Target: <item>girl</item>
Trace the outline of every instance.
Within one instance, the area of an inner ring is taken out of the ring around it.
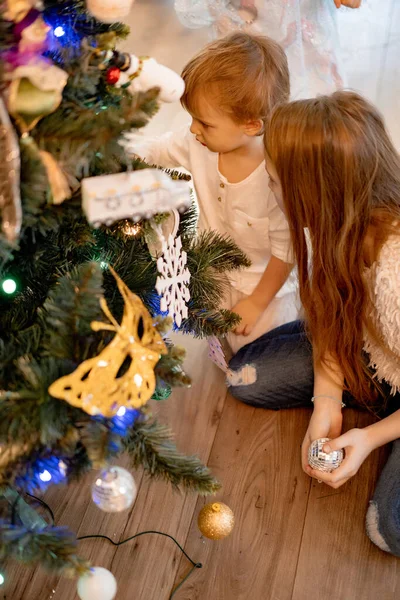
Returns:
[[[231,385],[232,395],[252,405],[273,408],[315,405],[302,448],[302,462],[305,472],[337,489],[355,474],[370,451],[393,440],[393,451],[382,473],[368,511],[367,526],[369,537],[382,549],[400,556],[400,275],[400,158],[388,136],[381,117],[374,107],[356,93],[336,92],[333,96],[295,102],[275,109],[266,131],[265,138],[270,186],[289,221],[299,273],[300,293],[306,316],[305,330],[300,322],[282,326],[242,349],[231,361],[231,380],[236,384],[238,371],[251,368],[256,372],[252,385]],[[334,438],[323,448],[327,451],[345,447],[345,458],[341,466],[331,474],[312,470],[307,463],[308,447],[313,440],[324,437]],[[353,429],[341,435],[343,399],[345,403],[367,405],[371,410],[380,411],[385,418],[363,429]],[[310,269],[309,249],[311,245],[313,255]]]

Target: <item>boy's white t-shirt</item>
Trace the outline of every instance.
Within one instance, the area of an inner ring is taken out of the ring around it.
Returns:
[[[244,180],[238,183],[230,183],[218,170],[218,153],[213,153],[197,141],[187,126],[180,131],[168,133],[156,138],[143,138],[137,135],[132,135],[127,144],[128,151],[138,155],[149,164],[172,168],[182,167],[191,173],[199,207],[199,231],[213,230],[223,234],[228,234],[245,253],[252,263],[249,268],[228,274],[233,288],[249,296],[257,285],[272,255],[286,262],[291,261],[291,248],[289,228],[285,217],[268,186],[268,178],[264,161]],[[280,296],[293,287],[288,281],[276,295]]]
[[[232,286],[225,299],[222,308],[233,308],[235,304],[253,292],[266,268],[272,255],[286,262],[291,262],[292,256],[289,228],[285,217],[268,186],[268,178],[264,161],[244,180],[238,183],[231,183],[219,172],[218,165],[219,156],[198,142],[187,126],[180,131],[168,133],[161,136],[148,138],[133,134],[128,134],[128,140],[125,145],[128,152],[139,156],[149,164],[170,168],[182,167],[191,173],[199,207],[199,231],[212,230],[229,235],[249,258],[252,264],[249,268],[227,274]],[[233,333],[228,333],[227,340],[234,354],[243,346],[251,342],[272,329],[299,317],[300,305],[297,292],[297,279],[293,272],[260,318],[249,336],[238,336]]]

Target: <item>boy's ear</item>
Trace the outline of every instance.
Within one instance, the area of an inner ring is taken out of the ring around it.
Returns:
[[[245,133],[250,136],[254,136],[258,135],[263,132],[264,125],[263,121],[260,119],[256,119],[248,121],[247,121],[244,127],[245,129]]]

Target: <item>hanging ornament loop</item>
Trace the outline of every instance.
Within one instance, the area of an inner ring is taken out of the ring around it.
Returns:
[[[157,261],[157,266],[159,273],[156,283],[156,289],[161,298],[160,305],[161,311],[166,312],[173,318],[179,328],[183,319],[188,317],[188,312],[187,303],[190,298],[190,294],[188,285],[190,281],[190,272],[186,266],[187,260],[187,254],[182,248],[181,236],[175,237],[178,231],[179,225],[179,216],[178,211],[174,210],[175,221],[172,233],[168,237],[166,241],[162,232],[161,226],[156,226],[155,230],[161,242],[162,248],[162,254]]]
[[[173,227],[169,235],[170,235],[174,238],[176,237],[179,227],[180,221],[180,217],[178,212],[176,209],[172,208],[170,212],[174,218],[174,222]],[[165,238],[162,227],[162,224],[158,224],[153,220],[151,221],[151,225],[157,236],[161,245],[165,240]]]

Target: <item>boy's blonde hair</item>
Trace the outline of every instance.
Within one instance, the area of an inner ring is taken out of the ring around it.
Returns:
[[[288,65],[286,56],[280,45],[267,37],[240,32],[236,32],[209,44],[184,67],[182,74],[185,84],[185,92],[181,100],[183,107],[191,113],[196,114],[200,95],[212,94],[222,110],[228,112],[234,120],[241,123],[255,119],[267,120],[271,111],[276,105],[289,100],[290,86]]]

